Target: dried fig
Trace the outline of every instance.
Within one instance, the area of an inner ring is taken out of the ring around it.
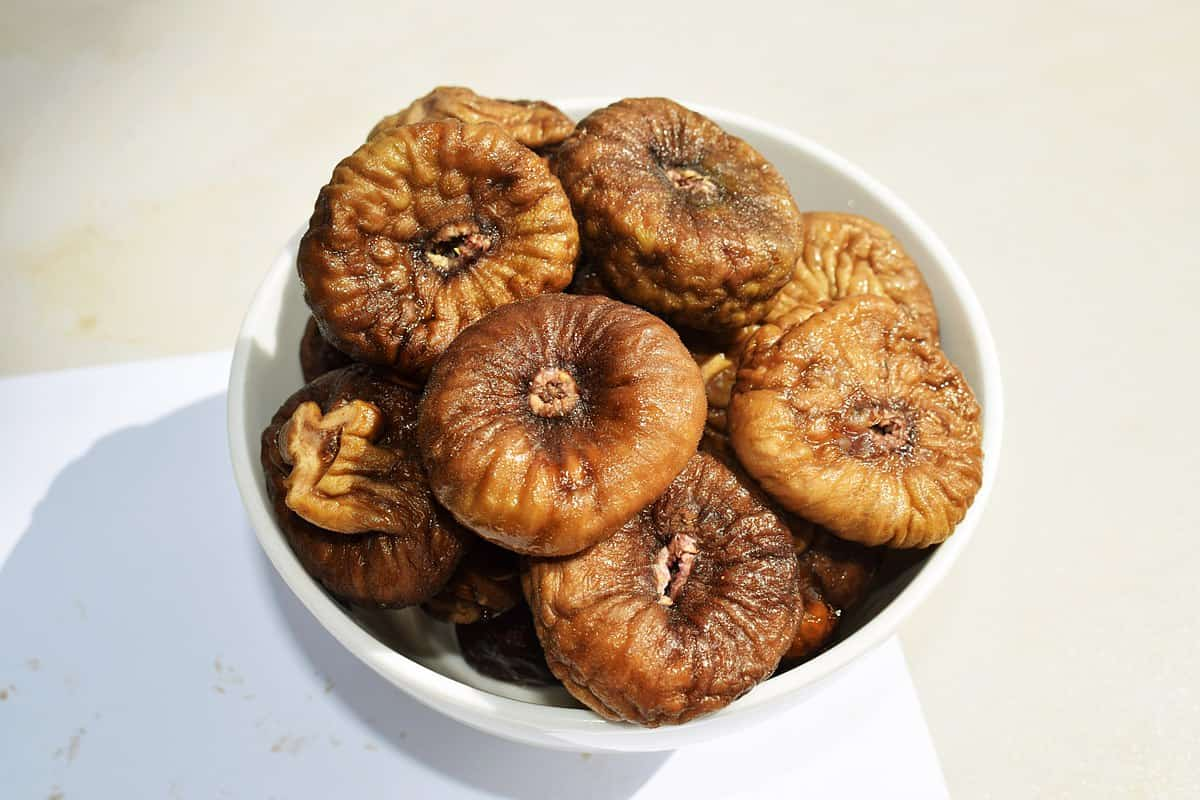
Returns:
[[[792,533],[799,566],[800,593],[803,603],[801,618],[785,660],[793,663],[806,660],[822,650],[832,639],[843,613],[864,599],[882,559],[882,554],[877,550],[842,540],[809,522],[788,516],[787,520]]]
[[[517,555],[477,538],[471,549],[443,589],[422,607],[432,616],[443,621],[466,625],[488,620],[506,613],[522,602]]]
[[[724,434],[726,430],[726,413],[736,375],[736,364],[723,352],[691,351],[698,364],[705,387],[707,406],[707,427],[716,433]]]
[[[765,326],[746,344],[728,412],[730,438],[739,459],[750,474],[785,508],[832,530],[837,536],[860,543],[904,548],[929,546],[947,538],[965,513],[980,485],[982,472],[980,409],[961,372],[945,357],[922,323],[886,297],[858,295],[833,302],[827,309],[781,334]]]
[[[329,184],[321,190],[310,225],[299,247],[298,266],[306,297],[324,337],[356,360],[391,366],[406,375],[421,378],[458,332],[498,306],[541,293],[561,290],[569,283],[578,251],[577,228],[561,186],[538,157],[495,125],[465,125],[454,120],[403,126],[377,135],[338,165]]]
[[[534,149],[552,148],[567,138],[575,128],[574,122],[556,107],[543,101],[494,99],[481,96],[467,88],[442,86],[420,98],[398,113],[383,118],[370,132],[368,140],[401,126],[428,121],[451,119],[470,124],[489,123],[497,124],[524,146]]]
[[[327,373],[293,394],[275,415],[261,438],[261,460],[275,516],[304,568],[333,594],[358,605],[398,607],[428,601],[447,581],[462,556],[470,534],[434,503],[424,478],[415,446],[416,394],[389,375],[363,364]]]
[[[728,449],[727,412],[739,363],[745,343],[762,328],[771,326],[770,336],[777,338],[786,330],[804,321],[822,309],[820,304],[799,303],[774,305],[762,322],[745,326],[732,334],[721,337],[693,338],[683,337],[700,368],[705,387],[708,410],[705,437],[722,450]]]
[[[887,297],[904,307],[923,325],[935,340],[938,333],[938,319],[931,294],[917,266],[885,227],[861,216],[830,212],[808,212],[803,215],[803,248],[787,282],[768,303],[767,317],[779,318],[794,308],[861,294],[872,294]]]
[[[325,373],[353,364],[353,360],[332,345],[321,335],[314,318],[310,317],[306,325],[300,344],[299,356],[303,378],[306,383],[310,383]]]
[[[733,329],[758,320],[766,311],[766,302],[786,281],[801,248],[801,218],[783,178],[752,146],[725,132],[707,118],[666,99],[627,99],[588,115],[556,153],[552,164],[581,220],[585,253],[599,265],[606,281],[622,297],[679,324],[707,330]]]
[[[571,282],[566,291],[571,294],[582,295],[599,295],[615,299],[619,299],[604,281],[601,275],[591,262],[585,260],[578,264]]]
[[[460,334],[432,371],[420,407],[418,438],[434,493],[458,520],[501,547],[528,554],[561,555],[576,552],[610,535],[668,486],[695,450],[704,424],[704,397],[699,372],[674,331],[648,313],[601,296],[546,295],[500,308]]]
[[[471,624],[456,625],[456,635],[463,657],[472,668],[489,677],[515,684],[529,686],[545,686],[557,683],[546,662],[528,607],[522,602],[511,610],[496,617]]]
[[[798,619],[797,562],[788,528],[752,489],[713,456],[698,452],[664,494],[609,538],[577,555],[558,559],[533,559],[522,580],[549,667],[575,697],[606,718],[654,726],[682,722],[723,707],[771,674],[792,642]]]

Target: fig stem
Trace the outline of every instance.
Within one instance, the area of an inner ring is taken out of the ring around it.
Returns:
[[[536,416],[547,418],[555,418],[567,415],[577,406],[579,399],[578,387],[570,373],[558,367],[547,367],[540,370],[531,380],[528,397],[531,410]]]

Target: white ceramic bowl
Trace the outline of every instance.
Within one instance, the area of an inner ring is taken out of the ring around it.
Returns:
[[[517,741],[551,748],[596,751],[649,751],[670,749],[722,736],[795,705],[837,677],[846,666],[887,639],[945,575],[971,537],[985,507],[997,470],[1002,424],[1002,396],[998,359],[984,314],[961,269],[931,230],[896,196],[858,168],[828,150],[790,132],[735,113],[691,105],[759,149],[784,174],[801,209],[847,211],[871,217],[891,229],[922,270],[937,302],[944,348],[965,373],[983,408],[984,475],[981,490],[952,538],[877,589],[860,610],[844,622],[841,641],[811,661],[767,681],[721,711],[683,725],[649,729],[607,722],[573,702],[563,690],[527,690],[481,677],[465,665],[455,646],[452,630],[415,610],[365,613],[349,609],[332,598],[301,567],[272,516],[259,464],[259,435],[279,405],[302,384],[298,363],[298,343],[308,315],[294,266],[299,234],[281,252],[256,294],[240,330],[232,365],[228,395],[228,431],[236,481],[261,546],[288,586],[328,631],[371,668],[419,701],[477,729]],[[611,100],[585,99],[558,104],[576,119]]]

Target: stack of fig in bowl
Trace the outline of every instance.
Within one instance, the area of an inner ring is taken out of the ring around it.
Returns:
[[[623,99],[575,123],[549,103],[485,99],[465,89],[440,88],[380,122],[321,190],[297,259],[311,320],[299,346],[305,384],[283,404],[261,436],[261,461],[276,520],[305,570],[343,603],[372,608],[415,607],[454,626],[465,661],[489,677],[531,685],[557,683],[602,717],[650,726],[679,723],[722,708],[776,672],[811,658],[833,642],[841,616],[862,600],[893,553],[936,545],[951,535],[982,485],[981,412],[962,374],[942,353],[934,302],[918,268],[886,229],[862,217],[798,209],[784,179],[758,151],[701,115],[665,99]]]

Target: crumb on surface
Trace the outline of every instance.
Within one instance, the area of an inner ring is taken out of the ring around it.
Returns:
[[[78,732],[70,737],[69,743],[66,752],[66,758],[68,763],[72,763],[78,755],[80,748],[81,739],[86,733],[86,728],[80,728]]]
[[[306,737],[302,736],[290,736],[286,735],[280,737],[271,747],[271,753],[287,753],[293,755],[297,754],[304,746],[306,742]]]

